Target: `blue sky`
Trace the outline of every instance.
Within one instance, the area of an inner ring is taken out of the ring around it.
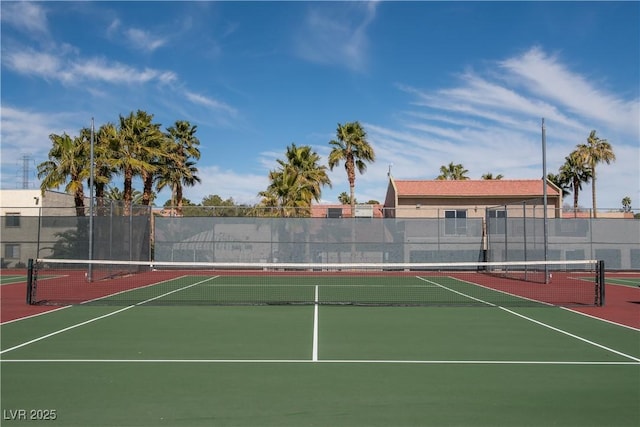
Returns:
[[[576,144],[584,142],[592,129],[612,144],[618,161],[597,167],[598,208],[620,208],[622,197],[631,196],[634,209],[640,208],[640,2],[114,2],[1,2],[1,185],[3,189],[22,188],[23,155],[31,156],[29,185],[39,188],[34,166],[45,160],[50,147],[49,134],[66,132],[74,136],[94,118],[97,126],[139,109],[152,113],[165,128],[182,119],[197,125],[202,157],[197,165],[203,183],[185,191],[185,196],[196,203],[212,193],[244,203],[257,203],[257,193],[268,187],[267,175],[290,144],[311,145],[325,160],[338,123],[360,120],[376,153],[376,162],[355,179],[357,201],[384,200],[390,170],[395,179],[434,179],[441,165],[461,162],[474,180],[489,172],[513,179],[538,179],[542,177],[541,118],[545,117],[548,172],[555,172]],[[333,203],[349,187],[342,165],[329,174],[334,187],[323,189],[322,202]],[[591,207],[589,184],[580,192],[580,206]],[[165,189],[156,202],[159,206],[171,195]]]

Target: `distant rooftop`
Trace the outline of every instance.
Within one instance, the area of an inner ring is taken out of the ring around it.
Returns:
[[[470,196],[480,197],[484,196],[491,197],[540,197],[543,193],[543,189],[541,180],[506,180],[394,180],[398,197],[451,197]],[[554,186],[548,183],[547,190],[547,194],[556,196],[559,195],[559,190]]]

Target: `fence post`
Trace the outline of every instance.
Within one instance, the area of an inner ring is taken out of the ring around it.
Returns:
[[[600,285],[596,288],[598,293],[597,296],[598,301],[596,301],[596,305],[600,306],[604,306],[605,302],[605,267],[604,260],[599,260],[598,263],[597,275],[598,273],[597,282]]]
[[[32,305],[33,303],[32,297],[33,279],[33,265],[34,261],[32,257],[28,259],[27,268],[27,286],[26,301],[27,305]]]

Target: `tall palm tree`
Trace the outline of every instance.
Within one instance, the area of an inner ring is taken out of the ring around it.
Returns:
[[[592,170],[583,157],[576,148],[569,156],[565,157],[565,163],[560,167],[558,177],[561,187],[568,187],[572,189],[573,195],[573,203],[574,217],[577,217],[579,192],[582,190],[582,183],[588,182],[592,177]]]
[[[66,183],[65,190],[66,192],[74,195],[74,203],[77,216],[85,216],[84,199],[84,190],[83,181],[89,177],[89,147],[80,136],[73,138],[64,132],[62,135],[52,134],[49,137],[53,145],[48,154],[48,160],[41,163],[37,166],[38,174],[38,178],[42,179],[40,187],[43,194],[47,190],[57,188]]]
[[[114,163],[115,167],[122,171],[124,179],[124,189],[123,187],[125,210],[124,214],[128,215],[132,200],[132,181],[135,176],[140,176],[144,184],[142,204],[150,204],[152,193],[153,174],[158,168],[158,159],[165,155],[162,146],[163,137],[158,125],[152,123],[153,116],[139,109],[135,115],[132,111],[127,117],[119,115],[119,123],[116,141],[117,153]]]
[[[202,180],[197,176],[198,170],[195,166],[195,162],[190,159],[199,160],[201,155],[198,147],[200,143],[199,139],[195,135],[197,130],[197,126],[191,124],[187,121],[176,121],[174,125],[168,128],[165,137],[165,147],[166,155],[161,158],[159,165],[159,170],[156,176],[156,181],[157,189],[160,190],[166,187],[170,187],[172,191],[172,206],[175,206],[178,214],[182,213],[183,199],[183,186],[193,186]]]
[[[352,217],[354,217],[355,207],[355,190],[356,168],[361,175],[366,171],[366,162],[371,162],[375,161],[375,152],[367,140],[365,131],[358,121],[347,123],[344,125],[338,124],[336,132],[337,140],[332,140],[328,143],[333,147],[328,158],[328,165],[331,170],[342,161],[346,169],[350,190],[350,200]]]
[[[588,138],[586,144],[580,144],[576,147],[578,152],[586,164],[590,167],[592,175],[591,179],[592,187],[592,203],[593,217],[597,218],[596,191],[596,165],[603,162],[609,164],[614,161],[616,158],[611,145],[606,139],[601,139],[596,136],[596,131],[592,130]]]
[[[464,168],[462,164],[455,164],[451,161],[448,165],[444,165],[440,167],[441,174],[435,179],[440,180],[467,180],[469,179],[467,175],[468,170]]]
[[[104,205],[105,189],[112,179],[118,172],[114,165],[116,153],[114,152],[115,144],[117,140],[117,129],[113,123],[106,123],[100,127],[94,136],[94,173],[93,182],[95,194],[94,195],[98,208],[98,215],[100,215]],[[91,144],[91,128],[82,128],[81,135],[86,144]]]

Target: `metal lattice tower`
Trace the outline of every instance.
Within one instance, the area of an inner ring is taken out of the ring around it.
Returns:
[[[33,160],[31,156],[26,154],[22,156],[22,189],[28,189],[30,184],[29,181],[29,175],[30,177],[29,170],[30,164]]]

